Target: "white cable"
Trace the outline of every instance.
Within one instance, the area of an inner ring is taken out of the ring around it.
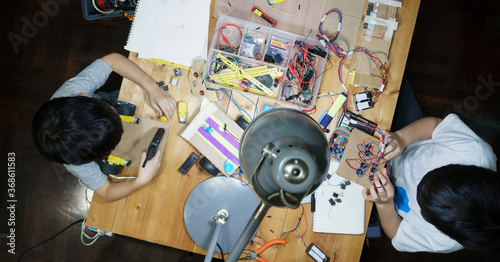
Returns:
[[[104,232],[97,232],[94,236],[90,236],[85,233],[85,224],[87,217],[89,209],[89,203],[90,201],[88,199],[87,192],[88,188],[85,188],[85,201],[87,209],[86,215],[85,218],[82,223],[81,230],[81,234],[80,238],[83,245],[88,246],[89,246],[95,243],[100,236],[104,235]],[[92,240],[90,243],[86,243],[84,240],[84,235],[87,239]],[[79,179],[80,184],[82,184],[83,185],[80,180]]]
[[[131,176],[127,177],[121,176],[113,176],[115,175],[108,174],[108,176],[109,176],[116,179],[134,179],[138,177],[135,176]]]

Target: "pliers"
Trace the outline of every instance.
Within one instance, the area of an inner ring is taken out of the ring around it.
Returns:
[[[242,258],[239,259],[242,260],[250,260],[254,259],[260,262],[266,262],[266,260],[260,257],[260,254],[263,252],[272,245],[276,244],[280,244],[284,246],[285,246],[286,242],[285,240],[281,239],[276,239],[268,242],[261,247],[257,249],[254,251],[242,251],[245,253],[250,254],[246,257]]]

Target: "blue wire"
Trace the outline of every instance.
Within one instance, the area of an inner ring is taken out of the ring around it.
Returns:
[[[244,97],[248,100],[254,105],[255,109],[254,114],[254,118],[257,114],[258,116],[258,108],[256,104],[250,99],[242,93],[238,91],[234,91],[236,92]]]
[[[365,53],[366,58],[367,56],[368,61],[369,75],[371,75],[371,60],[368,54],[364,52],[362,53]]]
[[[297,233],[300,237],[302,240],[302,242],[307,249],[307,245],[306,245],[304,240],[298,231],[298,227],[300,223],[300,219],[297,224],[295,229]]]
[[[387,59],[390,64],[391,62],[391,61],[387,54],[382,52],[373,52],[370,54],[380,54],[384,55]]]
[[[231,102],[233,102],[238,109],[241,115],[243,115],[243,112],[247,115],[250,120],[254,120],[253,119],[248,113],[249,112],[247,112],[239,106],[237,102],[232,98],[232,92],[231,90],[231,95],[228,95],[226,91],[227,90],[223,90],[224,93],[226,93],[226,96],[227,94]]]

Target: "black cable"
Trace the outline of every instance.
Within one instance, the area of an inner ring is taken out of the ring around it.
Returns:
[[[80,223],[84,221],[84,219],[79,219],[81,220],[78,220],[69,225],[59,232],[48,239],[33,246],[29,248],[21,254],[21,255],[17,261],[17,262],[21,261],[22,257],[29,252],[34,249],[48,242],[58,236],[71,227],[76,224]]]
[[[224,262],[224,254],[220,245],[217,243],[218,248],[219,248],[222,259],[223,262]]]

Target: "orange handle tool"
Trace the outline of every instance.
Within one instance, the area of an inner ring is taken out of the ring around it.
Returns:
[[[264,251],[269,247],[272,245],[276,244],[280,244],[284,246],[285,246],[286,242],[286,240],[280,239],[276,239],[268,242],[264,245],[256,250],[255,252],[258,254],[262,253]]]

